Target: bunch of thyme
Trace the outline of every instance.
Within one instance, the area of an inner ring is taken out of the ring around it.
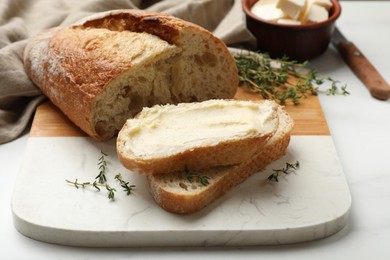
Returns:
[[[289,60],[286,56],[275,60],[270,58],[268,54],[263,53],[242,52],[234,55],[238,71],[239,79],[239,84],[251,91],[259,93],[265,99],[273,99],[281,104],[285,104],[289,101],[296,105],[300,103],[301,98],[310,95],[316,95],[320,92],[319,88],[313,85],[321,85],[326,82],[330,82],[331,86],[326,92],[327,95],[333,95],[337,94],[346,95],[350,95],[346,89],[346,85],[339,86],[339,81],[335,80],[330,77],[319,77],[316,70],[312,69],[305,72],[302,70],[309,65],[308,61],[301,63]]]

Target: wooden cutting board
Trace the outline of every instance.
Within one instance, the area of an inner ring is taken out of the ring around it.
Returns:
[[[145,178],[124,169],[117,158],[114,139],[107,142],[97,142],[87,136],[75,126],[56,108],[49,102],[41,104],[36,112],[20,172],[16,182],[11,204],[16,229],[25,236],[45,242],[76,246],[101,247],[176,246],[230,246],[284,244],[308,241],[327,237],[342,229],[347,222],[351,204],[350,192],[320,104],[317,97],[305,98],[299,106],[287,105],[286,109],[292,116],[295,122],[295,126],[287,154],[230,191],[223,197],[199,212],[185,216],[168,213],[156,205],[148,190]],[[78,189],[66,183],[65,179],[84,181],[93,181],[98,172],[97,163],[102,151],[108,154],[108,181],[118,190],[115,201],[108,200],[105,190],[98,192],[93,189]],[[277,184],[264,180],[272,173],[272,169],[280,169],[288,162],[300,162],[300,170],[281,178]],[[127,196],[115,182],[114,175],[121,172],[125,179],[136,186],[134,194]],[[258,96],[239,89],[236,98],[256,100]]]
[[[294,120],[294,126],[293,135],[330,135],[324,114],[318,99],[316,96],[309,96],[308,98],[304,98],[301,104],[297,105],[288,105],[285,107]],[[86,134],[77,127],[57,108],[48,102],[39,106],[35,115],[30,134],[31,137],[58,136],[86,136]],[[235,97],[236,99],[249,100],[259,100],[262,98],[258,95],[247,91],[241,88],[239,88]]]

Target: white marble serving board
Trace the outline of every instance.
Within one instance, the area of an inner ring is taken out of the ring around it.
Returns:
[[[23,164],[15,186],[11,204],[14,218],[14,224],[18,231],[28,237],[45,242],[76,246],[101,247],[179,246],[228,246],[281,244],[301,242],[323,238],[333,234],[343,228],[348,220],[351,204],[351,198],[347,182],[337,155],[331,136],[293,136],[285,156],[272,164],[264,171],[251,176],[248,180],[234,188],[226,195],[201,211],[190,215],[176,215],[165,211],[158,206],[148,192],[145,178],[130,172],[123,168],[117,159],[114,141],[105,143],[96,142],[86,137],[30,137],[24,157]],[[64,179],[84,181],[93,181],[98,172],[97,165],[101,150],[108,154],[108,182],[117,189],[115,201],[109,201],[106,191],[97,192],[93,188],[79,189],[66,183]],[[278,183],[264,180],[272,173],[272,168],[277,169],[284,167],[286,162],[294,162],[298,160],[300,164],[299,170],[279,179]],[[119,172],[123,174],[125,180],[136,186],[135,193],[127,197],[113,177]]]

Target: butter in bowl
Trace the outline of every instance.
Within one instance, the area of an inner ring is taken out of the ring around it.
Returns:
[[[268,53],[273,58],[279,58],[286,56],[293,60],[302,61],[314,59],[324,53],[328,47],[330,42],[331,36],[335,27],[335,23],[341,13],[341,8],[340,3],[336,0],[242,0],[242,4],[245,15],[247,28],[254,36],[257,40],[257,50]]]

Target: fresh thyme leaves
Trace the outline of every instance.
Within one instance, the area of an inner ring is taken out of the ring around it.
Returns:
[[[328,95],[337,95],[335,94],[347,95],[351,94],[346,89],[346,85],[340,86],[340,82],[329,77],[319,77],[314,69],[305,72],[301,69],[308,67],[309,62],[298,63],[297,61],[290,61],[286,56],[275,60],[270,58],[268,54],[264,53],[240,53],[234,54],[239,76],[239,84],[251,91],[259,93],[265,99],[272,99],[282,104],[290,102],[296,105],[300,103],[301,98],[311,95],[316,95],[322,92],[317,86],[321,85],[327,82],[332,86],[324,92]]]
[[[327,95],[335,95],[339,93],[338,85],[339,81],[337,81],[329,77],[325,78],[330,82],[331,82],[331,86],[326,92]],[[346,85],[340,87],[341,91],[340,89],[342,95],[347,95],[351,94],[345,89],[347,88]]]
[[[110,185],[106,183],[104,184],[99,183],[95,181],[93,183],[89,182],[85,182],[79,183],[77,179],[74,181],[66,180],[67,183],[74,185],[77,189],[82,188],[86,188],[87,186],[91,186],[98,190],[99,191],[101,190],[100,187],[105,187],[108,192],[108,198],[112,200],[114,200],[116,189],[111,187]]]
[[[108,191],[108,198],[112,200],[114,199],[114,196],[116,191],[113,187],[112,189],[107,183],[105,186]]]
[[[124,191],[128,194],[126,195],[130,195],[135,187],[135,185],[129,185],[129,182],[125,182],[122,178],[121,174],[119,172],[115,177],[116,180],[118,180],[122,188],[124,188]]]
[[[196,181],[200,183],[204,186],[210,185],[209,184],[210,177],[204,175],[200,175],[193,172],[189,170],[189,169],[186,165],[185,167],[185,171],[187,179],[190,182]]]
[[[100,156],[98,164],[100,172],[99,173],[99,174],[94,178],[99,180],[97,181],[102,184],[106,183],[107,179],[106,176],[106,172],[107,162],[105,158],[105,157],[109,156],[102,151],[101,152],[101,158]]]
[[[106,172],[107,170],[107,163],[108,165],[106,158],[108,155],[102,151],[101,152],[101,156],[98,161],[99,171],[99,175],[96,176],[94,182],[78,182],[77,178],[75,181],[65,180],[68,183],[75,186],[75,188],[79,189],[80,188],[92,187],[96,189],[97,191],[101,191],[101,188],[105,188],[108,192],[108,198],[114,201],[116,189],[110,186],[107,182]],[[129,182],[124,181],[120,173],[118,173],[115,177],[116,180],[118,180],[121,186],[127,194],[128,195],[130,195],[135,187],[135,185],[129,185]]]
[[[296,170],[300,167],[299,161],[295,162],[297,163],[292,164],[287,162],[285,167],[281,169],[271,169],[273,170],[273,174],[271,174],[268,178],[269,181],[273,181],[277,182],[279,181],[278,178],[280,174],[286,174],[286,175]]]

